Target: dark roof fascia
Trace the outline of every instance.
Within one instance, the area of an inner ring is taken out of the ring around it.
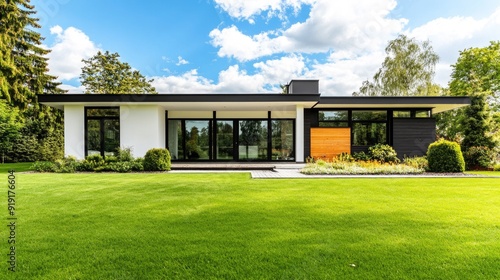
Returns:
[[[38,101],[41,103],[74,103],[113,102],[138,103],[147,102],[305,102],[318,102],[321,94],[58,94],[46,95],[38,95]]]
[[[470,105],[471,101],[469,97],[433,96],[411,96],[397,97],[375,96],[377,97],[369,96],[365,96],[361,97],[357,96],[330,96],[326,97],[321,97],[318,104],[325,105],[358,105],[386,105],[409,104],[419,105],[442,104],[457,104]]]

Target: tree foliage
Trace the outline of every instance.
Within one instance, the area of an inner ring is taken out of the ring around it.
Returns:
[[[439,132],[446,138],[457,139],[462,139],[462,149],[465,154],[470,147],[483,147],[494,148],[498,141],[500,130],[500,42],[491,42],[489,46],[480,48],[471,48],[461,51],[457,62],[453,66],[452,79],[449,85],[450,95],[455,96],[469,96],[471,99],[471,106],[445,114],[438,121]]]
[[[41,27],[38,23],[38,19],[34,17],[36,13],[33,6],[29,4],[29,0],[12,0],[8,1],[0,1],[0,69],[2,74],[0,77],[0,97],[5,99],[10,103],[22,109],[27,108],[29,104],[36,102],[35,98],[36,94],[53,93],[62,93],[65,92],[57,87],[61,84],[55,81],[56,77],[52,76],[48,74],[47,55],[50,51],[41,47],[43,39],[36,29]]]
[[[50,51],[41,47],[43,38],[36,30],[41,27],[35,17],[36,12],[28,0],[0,1],[0,101],[3,105],[0,109],[5,121],[7,117],[16,120],[16,126],[9,126],[16,131],[11,133],[17,137],[0,137],[0,144],[4,149],[7,161],[29,161],[62,156],[63,138],[62,113],[54,109],[39,105],[36,99],[36,94],[55,94],[66,92],[59,88],[60,83],[55,81],[56,77],[48,74],[47,55]]]
[[[387,55],[381,67],[373,78],[373,82],[368,81],[364,81],[358,92],[354,92],[353,95],[358,96],[409,96],[432,95],[437,95],[441,93],[441,88],[437,85],[433,83],[433,79],[435,71],[435,65],[439,61],[439,57],[434,51],[429,41],[420,42],[413,38],[409,38],[404,35],[400,35],[395,39],[390,41],[385,50]]]
[[[80,77],[82,85],[86,88],[85,93],[106,94],[121,94],[128,93],[132,94],[147,93],[152,94],[157,93],[154,87],[150,83],[154,80],[148,80],[137,70],[132,70],[131,66],[127,63],[124,63],[119,60],[119,54],[107,51],[103,53],[99,51],[96,55],[87,60],[83,60],[85,65],[82,69],[82,73]]]
[[[0,100],[0,150],[2,158],[2,164],[5,160],[5,154],[10,150],[11,150],[14,143],[21,136],[20,131],[23,125],[21,117],[17,108],[11,108],[5,100]]]

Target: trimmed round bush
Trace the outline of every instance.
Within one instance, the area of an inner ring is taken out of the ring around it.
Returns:
[[[143,162],[144,171],[169,171],[171,168],[171,158],[170,154],[168,150],[163,148],[155,148],[148,150],[144,158],[144,164]]]
[[[429,145],[427,153],[427,158],[429,167],[429,171],[434,172],[441,172],[443,173],[450,172],[454,173],[459,172],[465,172],[465,162],[460,147],[458,143],[445,140],[439,140]]]
[[[398,163],[401,161],[397,158],[397,154],[395,150],[390,145],[384,144],[376,144],[376,145],[369,147],[369,154],[371,159],[379,161],[383,163],[388,162]]]

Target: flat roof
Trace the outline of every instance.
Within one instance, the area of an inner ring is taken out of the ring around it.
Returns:
[[[434,114],[470,105],[470,97],[431,96],[403,96],[399,97],[377,96],[345,96],[341,97],[333,96],[328,96],[326,97],[321,97],[318,103],[313,107],[323,109],[328,108],[351,109],[359,108],[360,109],[366,108],[377,109],[395,109],[399,108],[418,109],[432,109]]]
[[[295,111],[295,105],[301,105],[307,108],[312,108],[319,100],[319,94],[61,94],[57,95],[38,95],[38,101],[43,104],[61,109],[66,105],[103,106],[134,105],[155,105],[160,106],[166,110],[195,110],[226,111],[242,110],[246,111],[261,110],[271,111],[276,110],[288,110]]]
[[[42,104],[61,109],[68,105],[99,106],[142,105],[156,105],[168,110],[194,110],[231,111],[240,110],[247,111],[262,110],[269,111],[282,110],[295,111],[295,106],[300,105],[305,108],[332,109],[382,109],[411,108],[432,109],[434,113],[437,113],[470,105],[470,98],[466,97],[430,96],[406,97],[390,97],[330,96],[320,96],[320,94],[56,94],[38,95],[38,101]]]

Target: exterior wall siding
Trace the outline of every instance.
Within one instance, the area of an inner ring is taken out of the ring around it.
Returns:
[[[120,107],[120,146],[123,148],[131,147],[134,157],[143,157],[148,150],[152,148],[165,148],[165,112],[158,106],[132,106],[129,105]]]
[[[339,128],[321,127],[319,128],[311,128],[311,156],[314,158],[321,158],[329,160],[338,156],[343,153],[351,153],[351,128]]]
[[[64,146],[65,156],[73,156],[79,159],[85,159],[85,115],[84,106],[80,105],[68,105],[64,107]]]
[[[394,119],[393,124],[393,146],[401,159],[405,156],[422,156],[426,154],[429,145],[436,140],[436,121],[432,118],[419,118],[415,119]]]

